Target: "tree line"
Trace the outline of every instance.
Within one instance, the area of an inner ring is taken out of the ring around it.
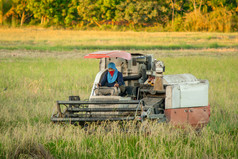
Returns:
[[[14,26],[33,25],[52,26],[57,27],[87,29],[89,28],[112,29],[118,30],[123,29],[140,29],[160,31],[219,31],[224,32],[237,31],[238,27],[238,0],[142,0],[64,0],[0,0],[0,25],[9,25]]]

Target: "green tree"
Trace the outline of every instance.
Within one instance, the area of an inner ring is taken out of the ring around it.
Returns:
[[[143,1],[127,0],[127,1],[120,3],[121,4],[117,6],[116,16],[115,17],[117,21],[126,21],[132,25],[133,27],[137,25],[141,25],[140,26],[149,24],[153,24],[154,22],[158,22],[159,18],[160,7],[157,1]]]
[[[88,27],[89,26],[93,24],[95,24],[100,27],[102,26],[99,23],[99,22],[101,19],[101,14],[102,14],[100,10],[100,6],[98,5],[97,0],[79,0],[79,4],[77,8],[78,14],[81,18],[82,16],[82,24],[83,26],[85,22],[86,23]]]
[[[65,17],[67,16],[68,4],[69,3],[71,2],[67,0],[56,0],[58,1],[51,2],[51,5],[50,3],[52,10],[52,12],[50,13],[52,16],[51,18],[50,16],[51,23],[57,26],[64,26],[65,24]]]
[[[16,20],[18,17],[15,11],[15,5],[12,0],[4,0],[3,3],[3,21],[8,23],[9,22],[11,21],[12,26],[15,26],[16,22]]]
[[[45,24],[48,23],[53,16],[53,11],[54,9],[52,4],[54,0],[29,0],[28,6],[31,11],[33,12],[34,18],[39,19],[41,22],[41,24]]]
[[[123,0],[119,1],[121,0],[99,0],[98,3],[101,7],[100,8],[101,14],[101,18],[104,20],[108,20],[113,22],[113,23],[115,22],[115,18],[117,7],[122,1],[123,3]]]
[[[170,8],[172,8],[171,18],[172,24],[173,29],[174,27],[174,23],[176,15],[177,17],[178,12],[181,12],[182,11],[183,1],[184,0],[170,0],[169,4],[170,3],[169,7],[170,5]]]
[[[17,17],[18,17],[22,20],[20,20],[20,25],[22,26],[26,20],[27,19],[31,17],[32,15],[31,11],[30,13],[28,6],[27,8],[28,2],[28,0],[13,0],[13,4],[14,12],[16,13]]]
[[[219,30],[227,31],[231,28],[237,28],[238,14],[238,0],[142,0],[67,0],[0,0],[0,25],[7,23],[12,22],[13,25],[16,21],[22,25],[30,20],[33,22],[50,25],[68,27],[81,24],[81,26],[97,26],[101,27],[102,24],[119,24],[117,25],[126,24],[133,28],[136,27],[143,27],[159,25],[168,30],[177,30],[175,31],[186,30],[196,31],[203,30],[210,30],[214,31]]]
[[[77,7],[79,4],[78,0],[73,0],[69,2],[68,5],[67,14],[65,18],[65,23],[67,27],[74,25],[78,23],[78,20],[81,20],[80,17],[77,12]]]
[[[4,24],[3,23],[3,0],[0,0],[0,25]]]
[[[80,2],[78,8],[77,7],[79,16],[81,16],[83,21],[83,25],[85,23],[88,25],[96,24],[97,26],[101,27],[101,23],[103,23],[106,21],[112,22],[113,25],[116,20],[115,17],[117,9],[117,7],[120,3],[122,1],[118,0],[80,0]]]

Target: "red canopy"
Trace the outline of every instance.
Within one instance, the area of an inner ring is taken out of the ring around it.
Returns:
[[[122,58],[128,60],[132,59],[131,58],[131,54],[127,52],[123,51],[115,50],[111,51],[100,51],[91,53],[83,57],[86,58],[106,58],[117,57]]]

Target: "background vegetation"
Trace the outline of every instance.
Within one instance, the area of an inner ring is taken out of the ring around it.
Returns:
[[[238,158],[238,91],[237,87],[238,75],[237,71],[238,63],[237,33],[176,33],[172,34],[162,33],[152,33],[129,32],[124,33],[114,32],[101,32],[22,29],[14,29],[10,31],[7,29],[0,32],[1,45],[0,54],[0,158],[40,158],[44,157],[67,158]],[[146,122],[136,128],[134,123],[127,123],[124,128],[128,131],[123,131],[117,123],[112,123],[99,126],[91,125],[87,131],[77,126],[52,124],[49,119],[55,106],[55,100],[67,100],[69,95],[78,95],[83,99],[88,99],[92,84],[98,69],[98,60],[81,58],[88,53],[99,49],[95,48],[77,49],[76,46],[88,46],[94,44],[103,48],[108,46],[112,49],[116,49],[126,43],[136,46],[142,45],[142,49],[135,47],[125,51],[152,54],[157,58],[164,61],[166,66],[166,74],[191,73],[200,79],[208,79],[210,84],[209,93],[209,102],[211,106],[211,114],[210,123],[198,133],[189,128],[185,130],[177,129],[168,124],[161,124],[150,122]],[[176,48],[172,46],[180,46],[180,42],[185,45],[192,45],[196,48]],[[215,42],[219,47],[207,47]],[[164,49],[152,48],[158,44]],[[145,49],[148,44],[152,49]]]
[[[224,32],[237,31],[238,27],[238,4],[237,0],[56,0],[58,1],[50,0],[0,0],[0,25],[14,26],[33,25],[39,25],[47,27],[65,28],[88,29],[92,28],[99,30],[134,30],[157,31],[215,31]]]
[[[163,50],[182,49],[206,49],[210,48],[219,49],[231,49],[238,48],[238,33],[229,33],[225,34],[221,33],[192,33],[176,32],[170,33],[166,32],[162,33],[156,32],[138,32],[128,31],[124,32],[114,31],[81,31],[63,30],[41,29],[34,28],[32,29],[0,29],[0,49],[17,50],[22,49],[31,50],[54,51],[64,51],[83,50],[88,49],[92,50],[103,49],[119,49],[127,50],[131,49],[138,50],[154,50],[159,49]]]

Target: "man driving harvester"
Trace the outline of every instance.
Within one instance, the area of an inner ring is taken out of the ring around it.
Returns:
[[[101,86],[111,87],[115,87],[118,91],[118,87],[120,90],[120,94],[123,94],[125,91],[125,84],[123,78],[122,73],[118,71],[114,63],[112,62],[111,61],[108,65],[108,69],[103,77],[101,81],[101,83],[98,83],[98,87]]]

